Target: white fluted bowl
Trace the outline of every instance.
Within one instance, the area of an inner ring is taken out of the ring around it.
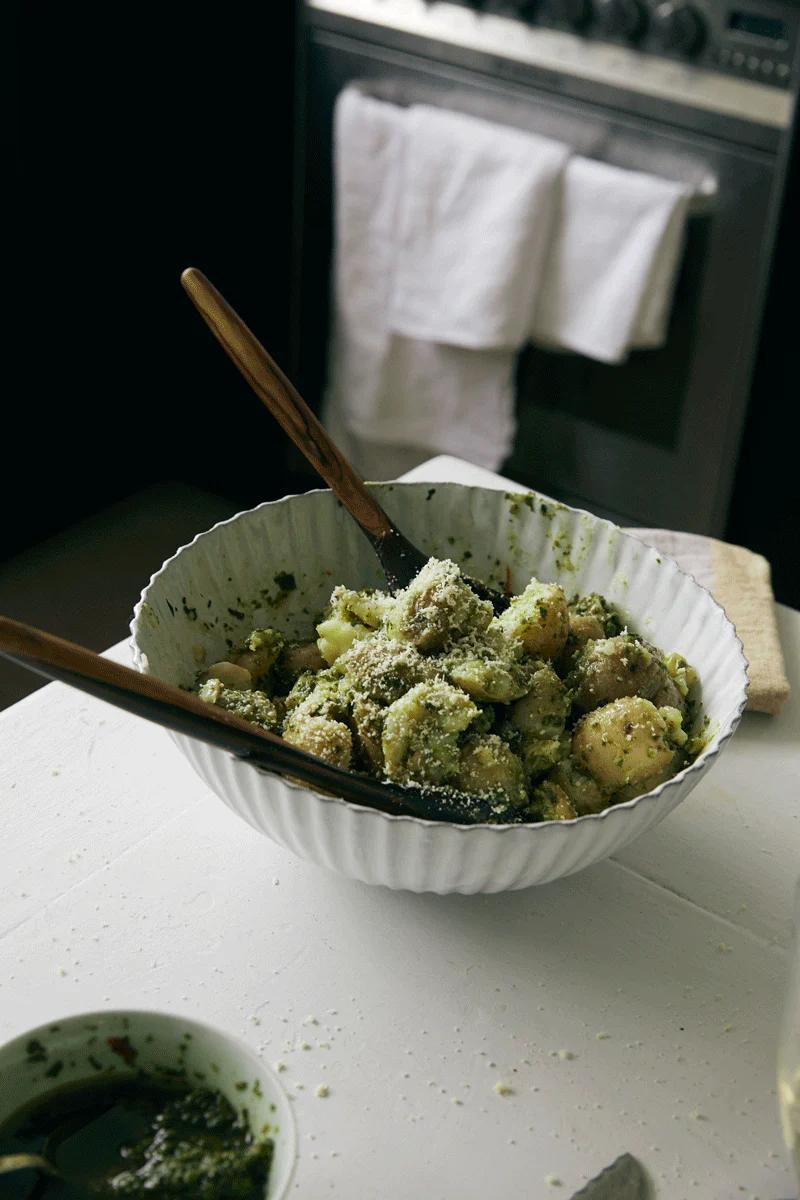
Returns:
[[[666,651],[679,651],[699,672],[709,731],[707,746],[693,763],[650,793],[595,815],[539,825],[464,826],[386,814],[294,785],[190,738],[174,734],[177,744],[201,777],[231,809],[258,830],[303,858],[364,882],[415,891],[475,893],[519,889],[574,873],[614,853],[666,816],[700,781],[737,727],[746,698],[746,663],[734,628],[712,596],[673,562],[607,521],[529,493],[508,493],[451,483],[425,483],[372,484],[389,515],[423,552],[460,562],[470,574],[521,591],[531,576],[561,582],[568,594],[598,591],[621,609],[634,630]],[[132,623],[134,660],[138,669],[180,686],[191,686],[199,668],[225,657],[229,646],[259,625],[271,625],[291,637],[307,639],[336,582],[355,588],[383,586],[383,578],[370,546],[330,491],[316,491],[264,504],[213,527],[167,561],[144,590]]]

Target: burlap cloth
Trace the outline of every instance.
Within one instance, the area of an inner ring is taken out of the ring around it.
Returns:
[[[632,528],[627,531],[675,559],[680,567],[707,588],[724,609],[740,637],[748,663],[749,683],[747,709],[776,715],[790,693],[775,618],[775,603],[771,585],[770,566],[765,558],[745,548],[704,536],[661,529]]]

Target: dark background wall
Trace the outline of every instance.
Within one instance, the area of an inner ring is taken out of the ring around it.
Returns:
[[[795,130],[794,142],[751,395],[725,538],[762,553],[772,564],[773,589],[778,599],[800,610],[800,455],[797,431],[800,412],[800,324],[797,286],[800,270],[800,138]]]
[[[284,0],[256,5],[29,5],[19,8],[16,37],[21,65],[20,138],[5,108],[4,159],[15,171],[14,210],[8,229],[15,279],[7,294],[16,309],[6,351],[4,433],[26,475],[24,491],[6,474],[2,486],[4,511],[12,504],[16,519],[4,522],[3,545],[6,555],[107,502],[156,480],[178,478],[247,502],[285,491],[284,451],[275,427],[213,341],[179,286],[180,269],[193,264],[204,270],[251,324],[279,361],[285,361],[288,333],[290,186],[293,104],[294,5]]]
[[[213,342],[177,282],[185,265],[200,266],[246,318],[280,363],[288,360],[295,3],[287,0],[206,9],[180,1],[157,7],[27,5],[6,10],[1,67],[6,94],[2,108],[3,157],[13,204],[6,225],[7,270],[3,384],[2,558],[152,482],[175,478],[247,505],[308,483],[292,476],[282,436]],[[798,169],[795,153],[727,536],[771,558],[777,597],[800,607],[796,425],[798,374],[796,302]]]

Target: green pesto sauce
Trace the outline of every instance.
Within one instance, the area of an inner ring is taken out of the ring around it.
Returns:
[[[273,1143],[267,1138],[255,1139],[247,1122],[218,1091],[143,1078],[106,1078],[58,1089],[22,1108],[0,1126],[0,1153],[42,1152],[64,1173],[64,1180],[46,1178],[33,1171],[17,1172],[3,1179],[0,1192],[5,1200],[84,1200],[120,1197],[153,1200],[263,1200],[273,1153]]]

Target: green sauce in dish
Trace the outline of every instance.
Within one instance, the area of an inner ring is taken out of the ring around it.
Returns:
[[[0,1125],[0,1153],[41,1152],[72,1182],[44,1177],[34,1170],[17,1172],[0,1179],[1,1200],[111,1200],[115,1197],[153,1200],[264,1200],[274,1146],[270,1138],[256,1138],[245,1121],[219,1091],[157,1081],[146,1078],[118,1080],[106,1078],[60,1088],[24,1107]]]

